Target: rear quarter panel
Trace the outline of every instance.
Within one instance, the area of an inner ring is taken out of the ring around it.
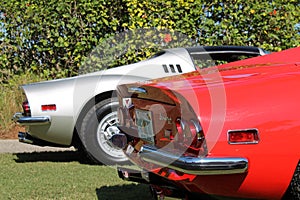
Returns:
[[[97,95],[107,91],[111,91],[115,90],[116,86],[119,82],[132,82],[145,79],[142,77],[137,77],[129,76],[121,80],[121,76],[115,76],[111,75],[101,77],[95,76],[67,79],[63,81],[53,81],[41,83],[25,85],[23,88],[25,92],[31,108],[32,116],[51,116],[51,125],[37,125],[29,127],[29,132],[34,136],[44,140],[63,145],[70,145],[72,140],[74,128],[78,117],[82,109],[86,104],[89,101]],[[40,106],[48,104],[56,104],[57,111],[42,111]]]
[[[100,95],[105,92],[111,92],[116,90],[117,85],[133,82],[148,80],[148,79],[174,75],[181,73],[189,72],[195,70],[193,63],[187,51],[182,48],[178,48],[171,51],[167,50],[163,57],[154,58],[133,64],[114,68],[72,78],[63,79],[30,84],[22,86],[22,87],[25,92],[31,108],[32,116],[51,116],[51,125],[35,126],[30,126],[29,131],[32,135],[41,139],[51,142],[64,145],[71,145],[75,124],[81,122],[77,120],[81,112],[88,102],[93,101],[95,97]],[[177,71],[171,72],[172,71],[165,72],[161,64],[180,64],[182,72]],[[41,105],[47,105],[50,104],[56,104],[57,110],[44,112],[41,109]]]
[[[222,191],[222,195],[231,195],[237,192],[252,197],[266,197],[270,199],[277,199],[283,195],[287,188],[290,182],[300,157],[300,147],[299,143],[300,133],[299,107],[300,96],[297,91],[300,86],[300,79],[299,66],[294,64],[290,65],[278,66],[274,68],[263,67],[254,69],[244,70],[250,76],[238,76],[232,77],[230,72],[221,74],[220,82],[217,81],[208,87],[194,88],[192,90],[182,90],[181,92],[193,107],[196,112],[203,127],[209,150],[211,156],[241,156],[249,159],[249,171],[244,181],[239,183],[238,187],[233,187]],[[228,144],[227,133],[230,130],[244,130],[253,128],[258,129],[260,140],[258,144]],[[208,177],[199,178],[198,182],[206,192],[215,193],[215,185],[224,185],[219,179],[212,179]],[[197,96],[197,101],[192,97]]]

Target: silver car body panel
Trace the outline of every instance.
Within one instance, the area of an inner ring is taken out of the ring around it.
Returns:
[[[29,84],[21,86],[25,93],[30,106],[32,117],[48,116],[52,119],[50,123],[42,125],[33,125],[29,126],[27,131],[34,137],[50,142],[62,145],[70,145],[72,141],[73,133],[76,122],[81,111],[86,104],[97,95],[106,92],[115,90],[118,84],[122,84],[152,79],[162,77],[170,76],[195,70],[193,62],[186,49],[182,48],[178,48],[178,49],[166,50],[162,56],[155,57],[147,60],[132,64],[105,70],[75,77],[42,82]],[[180,65],[182,72],[177,71],[173,72],[170,69],[169,72],[165,72],[162,64]],[[50,104],[55,104],[57,109],[54,111],[41,111],[41,105],[48,105]]]

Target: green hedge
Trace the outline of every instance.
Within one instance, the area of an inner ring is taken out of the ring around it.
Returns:
[[[127,11],[122,2],[102,0],[82,1],[67,0],[63,1],[51,0],[31,1],[19,0],[1,1],[1,5],[0,10],[2,14],[1,20],[3,24],[2,38],[5,39],[1,42],[0,69],[3,71],[10,70],[10,73],[18,74],[22,73],[26,70],[43,74],[55,78],[76,75],[78,67],[81,61],[88,52],[99,43],[100,40],[107,34],[113,33],[117,31],[123,31],[122,26],[123,20],[128,21],[125,14]]]
[[[49,0],[30,1],[26,0],[0,0],[0,81],[4,82],[13,74],[21,74],[25,71],[30,71],[39,74],[44,77],[57,78],[77,75],[79,68],[95,47],[102,44],[107,38],[125,31],[146,28],[165,29],[182,33],[195,41],[200,45],[243,45],[258,46],[270,51],[277,51],[293,47],[300,46],[300,32],[299,28],[300,10],[299,0],[293,0],[285,1],[281,0],[259,1],[250,0],[246,2],[239,0],[228,0],[221,2],[214,0],[209,1],[199,0],[190,0],[186,1],[180,0],[169,1],[161,0],[142,1],[134,0],[67,0],[63,1]],[[115,65],[129,63],[136,60],[137,50],[133,54],[120,57],[121,62],[116,62]],[[134,50],[136,44],[126,41]],[[140,59],[149,54],[140,53]]]

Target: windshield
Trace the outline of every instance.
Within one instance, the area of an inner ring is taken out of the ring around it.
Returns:
[[[269,54],[269,52],[265,51],[262,49],[256,47],[224,46],[209,46],[205,47],[201,47],[187,48],[188,51],[194,63],[194,65],[198,68],[205,68],[218,65],[241,60],[245,59],[262,55]]]

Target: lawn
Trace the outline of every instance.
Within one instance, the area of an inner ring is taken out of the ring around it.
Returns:
[[[11,154],[0,154],[0,199],[85,199],[118,200],[141,199],[145,200],[151,198],[148,186],[124,181],[117,177],[116,167],[92,165],[81,163],[77,153],[71,152],[51,152],[33,153]]]

